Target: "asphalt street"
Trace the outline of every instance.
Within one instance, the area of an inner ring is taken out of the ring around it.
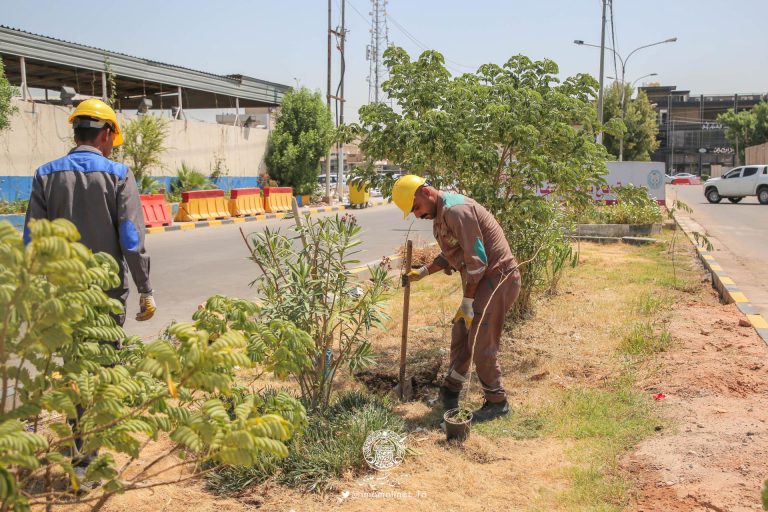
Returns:
[[[704,228],[715,249],[714,256],[718,262],[764,317],[768,318],[768,228],[768,205],[759,204],[756,197],[745,197],[739,204],[733,204],[725,199],[717,204],[709,204],[703,195],[703,186],[693,185],[667,185],[667,202],[670,206],[676,197],[692,208],[693,212],[690,216]]]
[[[146,238],[146,245],[151,257],[151,279],[158,308],[155,316],[150,321],[138,322],[134,320],[138,307],[138,295],[132,282],[127,308],[126,333],[147,339],[159,334],[172,320],[189,321],[198,304],[215,294],[244,298],[253,298],[255,294],[249,284],[259,274],[256,265],[248,259],[248,252],[239,230],[241,226],[246,234],[266,228],[288,230],[294,225],[294,219],[281,219],[202,228],[186,231],[178,231],[150,234]],[[432,222],[410,218],[403,221],[401,212],[393,205],[346,211],[354,216],[363,229],[361,253],[356,255],[362,265],[396,253],[405,240],[409,230],[411,239],[415,242],[427,243],[432,241]],[[336,215],[337,212],[317,215]]]

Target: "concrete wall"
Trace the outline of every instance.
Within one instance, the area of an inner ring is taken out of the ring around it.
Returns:
[[[746,165],[761,164],[768,164],[768,142],[762,144],[753,146],[747,147],[745,151],[745,155]]]
[[[195,121],[169,120],[167,145],[168,151],[162,156],[163,164],[161,168],[151,170],[153,176],[170,178],[175,175],[182,162],[206,174],[210,174],[216,158],[220,158],[227,173],[217,184],[223,188],[247,186],[257,186],[259,173],[262,168],[268,133],[267,129],[228,126]],[[73,146],[72,131],[67,119],[73,108],[24,102],[15,101],[19,111],[13,116],[10,129],[0,133],[0,199],[25,199],[29,196],[32,178],[37,167],[62,156]],[[117,114],[121,125],[137,116]]]

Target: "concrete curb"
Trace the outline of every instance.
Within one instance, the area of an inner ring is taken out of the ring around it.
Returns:
[[[695,248],[702,263],[712,277],[712,285],[726,303],[735,303],[737,307],[746,317],[750,324],[765,343],[768,344],[768,323],[754,307],[747,297],[738,287],[732,278],[727,275],[711,253],[699,247],[692,233],[694,231],[704,233],[703,229],[699,230],[700,226],[690,219],[674,215],[677,224]]]
[[[248,222],[285,218],[289,213],[284,212],[282,213],[268,213],[254,216],[236,217],[225,219],[194,222],[177,222],[170,226],[163,226],[146,228],[147,234],[151,234],[174,231],[182,231],[222,225],[236,224]],[[345,211],[345,206],[341,205],[340,206],[313,208],[302,208],[300,212],[308,215],[320,213]]]
[[[628,236],[622,237],[609,237],[585,235],[576,235],[571,237],[576,240],[601,244],[625,243],[632,245],[643,245],[665,243],[664,241],[652,238],[640,237],[632,237]]]

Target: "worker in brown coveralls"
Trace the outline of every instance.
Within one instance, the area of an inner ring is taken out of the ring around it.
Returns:
[[[392,191],[393,202],[403,211],[405,219],[411,212],[419,219],[433,220],[433,233],[442,252],[429,265],[407,272],[408,282],[414,282],[438,271],[459,271],[462,277],[464,297],[453,321],[449,369],[440,389],[440,399],[445,410],[457,408],[461,389],[469,374],[474,340],[474,362],[485,399],[484,405],[473,413],[473,422],[484,422],[509,413],[506,393],[502,385],[501,370],[497,358],[505,316],[519,295],[520,287],[520,274],[501,226],[485,208],[472,199],[459,194],[439,191],[427,184],[425,178],[406,174],[397,180]]]

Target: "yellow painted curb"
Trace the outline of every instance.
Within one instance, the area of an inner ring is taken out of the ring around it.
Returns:
[[[180,230],[186,230],[195,229],[195,227],[196,227],[194,223],[179,223],[178,225],[180,228]]]
[[[161,226],[157,227],[151,227],[147,228],[147,233],[151,234],[154,233],[158,233],[163,232],[165,231],[165,227]]]
[[[754,328],[768,328],[768,323],[762,316],[758,314],[756,315],[752,315],[748,314],[747,317],[750,322]]]
[[[257,220],[266,220],[266,215],[262,214],[263,215],[257,215],[255,216]]]
[[[702,257],[703,259],[711,261],[715,259],[714,258],[712,255],[702,255]]]
[[[220,220],[209,220],[208,222],[209,226],[217,225],[221,225],[222,223],[222,221]]]
[[[730,277],[724,276],[720,276],[720,279],[723,284],[730,285],[735,285],[735,283]]]
[[[275,216],[276,219],[281,219],[285,217],[285,213],[276,213]]]
[[[235,223],[243,223],[245,222],[245,218],[241,217],[236,217],[238,218],[232,218],[234,224]]]
[[[718,264],[710,264],[711,271],[712,270],[717,271],[721,271],[723,270],[721,266]]]
[[[741,292],[729,292],[730,295],[732,299],[736,302],[745,302],[743,303],[749,302],[749,301],[745,295]]]

